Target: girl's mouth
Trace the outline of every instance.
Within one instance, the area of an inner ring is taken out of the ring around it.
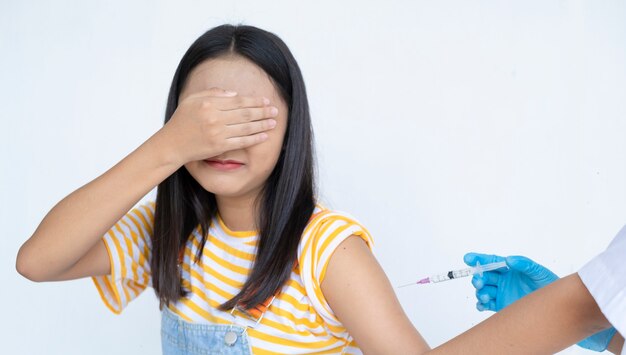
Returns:
[[[211,159],[207,159],[203,161],[213,168],[222,171],[231,171],[239,168],[245,165],[241,162],[234,160],[227,160]]]

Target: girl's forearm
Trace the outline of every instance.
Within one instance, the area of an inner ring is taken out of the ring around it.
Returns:
[[[493,354],[553,354],[593,334],[610,326],[577,274],[573,274],[557,281],[523,298],[464,333],[433,350],[432,354],[465,354],[470,353]]]
[[[16,266],[20,273],[32,280],[39,281],[52,280],[59,274],[73,265],[126,213],[146,194],[181,166],[168,150],[166,139],[159,131],[113,167],[97,178],[68,195],[54,206],[47,214],[33,234],[19,250]]]

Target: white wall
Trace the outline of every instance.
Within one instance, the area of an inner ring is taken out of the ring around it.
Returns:
[[[468,251],[526,254],[541,261],[562,276],[575,271],[603,248],[626,221],[626,51],[626,4],[616,1],[360,1],[295,3],[291,1],[44,1],[40,3],[4,0],[0,4],[0,162],[0,223],[1,231],[0,266],[3,352],[64,354],[159,353],[159,307],[150,289],[117,317],[105,308],[90,280],[35,284],[17,275],[13,264],[18,249],[57,201],[111,167],[161,127],[167,91],[178,61],[191,42],[209,28],[225,22],[252,24],[277,33],[290,46],[305,75],[315,128],[322,198],[332,207],[352,213],[374,233],[379,260],[395,286],[432,273],[462,266],[462,255]],[[432,346],[438,345],[488,316],[475,311],[469,279],[450,283],[397,290],[407,314]],[[565,354],[584,353],[572,347]]]

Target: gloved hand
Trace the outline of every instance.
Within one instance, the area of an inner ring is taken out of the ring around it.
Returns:
[[[464,256],[464,262],[470,266],[475,266],[478,262],[482,265],[495,262],[506,261],[508,269],[501,269],[485,272],[481,275],[475,274],[472,279],[472,284],[476,288],[477,306],[478,311],[490,310],[497,312],[530,293],[559,279],[552,271],[524,256],[512,256],[506,257],[474,253],[469,253]],[[589,350],[604,351],[607,347],[616,332],[615,328],[609,328],[583,340],[578,345]]]
[[[478,261],[482,265],[497,262],[506,261],[510,269],[501,269],[485,272],[481,275],[475,274],[472,279],[472,283],[476,290],[476,296],[478,300],[477,307],[479,311],[487,310],[498,311],[502,309],[526,295],[557,280],[559,277],[546,268],[523,256],[510,256],[506,258],[499,256],[473,253],[469,253],[464,256],[465,263],[471,266],[475,266]]]

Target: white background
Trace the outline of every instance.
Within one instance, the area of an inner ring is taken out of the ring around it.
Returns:
[[[376,254],[394,286],[462,265],[462,255],[469,251],[529,255],[562,275],[573,272],[605,247],[626,220],[626,4],[618,1],[313,1],[304,3],[291,1],[1,1],[0,6],[0,158],[1,302],[4,306],[0,330],[3,354],[131,354],[160,352],[158,303],[149,289],[117,317],[103,305],[90,279],[58,283],[33,283],[19,276],[14,267],[16,252],[51,208],[66,195],[109,169],[161,127],[168,88],[176,67],[186,48],[207,29],[226,22],[250,24],[275,32],[288,44],[302,68],[308,91],[316,137],[321,198],[331,207],[351,213],[370,229],[376,241]],[[407,314],[432,347],[438,345],[489,316],[475,311],[473,289],[467,279],[435,285],[400,289],[397,293]],[[563,353],[576,354],[585,352],[572,347]]]

